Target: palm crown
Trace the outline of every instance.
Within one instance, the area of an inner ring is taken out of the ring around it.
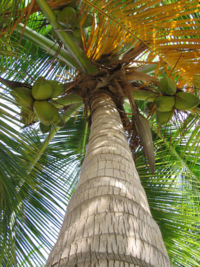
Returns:
[[[43,264],[55,239],[63,217],[63,211],[77,183],[82,159],[84,157],[90,126],[90,107],[89,98],[99,90],[107,88],[117,107],[136,162],[137,169],[146,192],[153,216],[160,226],[171,261],[174,266],[197,266],[199,257],[199,235],[198,231],[199,215],[199,144],[200,140],[199,129],[199,75],[200,71],[199,56],[199,4],[195,1],[95,1],[34,1],[29,2],[13,0],[3,2],[0,19],[1,33],[1,82],[5,85],[1,89],[1,122],[0,126],[1,140],[1,150],[0,201],[1,205],[0,236],[1,259],[3,266],[22,264]],[[37,89],[38,78],[47,84],[49,80],[54,80],[56,87],[61,86],[60,93],[39,99],[32,91]],[[55,120],[44,118],[36,104],[41,101],[51,104],[57,112]],[[20,101],[21,91],[18,95],[15,88],[26,88],[32,100],[29,104]],[[142,148],[151,168],[147,167]],[[59,13],[69,12],[67,16]],[[177,104],[180,99],[181,106]]]

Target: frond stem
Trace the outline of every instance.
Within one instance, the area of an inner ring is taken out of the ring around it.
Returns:
[[[86,140],[87,142],[86,138],[87,140],[88,126],[88,122],[86,122],[85,127],[83,140],[82,149],[82,154],[84,157],[85,152]]]
[[[60,29],[61,31],[56,31],[57,35],[64,44],[81,69],[85,72],[89,74],[94,74],[98,73],[96,68],[89,60],[86,56],[82,49],[75,43],[66,31],[62,31],[61,26],[57,23],[56,18],[53,12],[46,1],[44,0],[36,0],[37,3],[44,14],[54,29]]]
[[[71,66],[72,67],[77,68],[77,64],[73,58],[71,57],[70,53],[63,48],[60,48],[59,45],[44,36],[21,23],[20,22],[14,30],[20,33],[21,33],[23,29],[23,33],[26,38],[34,43],[44,50],[49,54],[53,56],[54,56],[58,53],[57,57],[63,62],[66,64]],[[59,54],[58,52],[59,50]]]

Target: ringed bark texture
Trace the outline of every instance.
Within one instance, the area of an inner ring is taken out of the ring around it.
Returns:
[[[92,123],[90,136],[85,159],[82,166],[81,175],[77,188],[70,201],[61,231],[60,232],[57,242],[50,255],[46,266],[91,267],[131,266],[156,267],[171,267],[167,252],[158,226],[151,215],[145,192],[141,184],[123,128],[121,120],[115,105],[110,97],[104,93],[100,93],[92,102]]]

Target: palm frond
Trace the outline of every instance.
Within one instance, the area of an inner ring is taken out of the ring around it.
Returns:
[[[160,226],[167,249],[173,266],[197,266],[200,255],[198,250],[199,244],[199,229],[200,200],[199,195],[200,185],[199,152],[193,152],[199,147],[200,138],[195,138],[196,144],[193,141],[193,136],[197,137],[199,125],[199,119],[190,116],[186,119],[188,128],[184,122],[178,129],[172,125],[159,132],[155,128],[154,139],[156,166],[154,175],[150,174],[145,165],[142,155],[137,157],[136,164],[141,180],[146,192],[151,210],[154,217]],[[190,152],[187,147],[191,148]],[[196,134],[192,131],[194,130]]]
[[[72,146],[68,145],[71,141],[71,132],[77,133],[73,127],[77,127],[72,118],[70,124],[66,124],[66,128],[59,136],[59,143],[61,148],[65,143],[68,150],[64,149],[63,152],[59,148],[56,139],[51,141],[33,168],[29,171],[33,158],[37,157],[39,151],[42,149],[45,136],[38,132],[38,126],[30,127],[22,129],[22,124],[20,120],[20,110],[15,104],[14,100],[9,96],[8,91],[2,88],[0,98],[0,141],[1,145],[0,150],[1,159],[0,180],[0,261],[3,266],[9,266],[25,262],[30,266],[38,265],[44,265],[47,256],[54,243],[63,219],[65,208],[73,190],[78,177],[80,166],[80,157],[76,156]]]
[[[62,59],[66,57],[67,52],[60,48],[54,41],[50,40],[44,36],[39,46],[37,42],[33,42],[34,39],[38,40],[41,34],[37,33],[39,36],[34,37],[35,32],[30,30],[19,26],[14,28],[19,29],[9,36],[9,31],[5,35],[0,38],[0,42],[2,42],[2,54],[0,51],[0,59],[2,63],[0,70],[5,77],[9,78],[11,77],[15,80],[21,80],[23,79],[31,84],[38,76],[41,76],[41,73],[49,78],[55,77],[55,76],[68,78],[68,75],[66,75],[67,65],[62,63]],[[38,16],[34,14],[30,16],[29,25],[36,29],[41,31],[41,33],[46,35],[46,30],[48,33],[48,25],[45,24],[45,19],[43,15]],[[29,32],[27,34],[29,38],[25,37],[21,34],[24,30]],[[57,56],[58,53],[61,53],[61,62]],[[69,72],[74,72],[74,70],[69,70]],[[9,13],[10,17],[13,14]]]
[[[30,266],[35,265],[43,265],[50,250],[55,241],[64,216],[64,210],[74,187],[73,186],[79,173],[80,162],[71,149],[66,150],[62,153],[58,150],[59,145],[63,146],[62,142],[68,147],[66,142],[70,142],[70,135],[67,131],[71,132],[69,127],[59,135],[59,144],[53,139],[34,167],[31,172],[27,173],[27,168],[31,163],[34,156],[40,149],[43,143],[44,136],[39,134],[36,130],[27,129],[22,133],[17,132],[17,137],[9,134],[13,130],[13,127],[1,123],[2,129],[0,137],[1,141],[1,173],[0,177],[1,201],[1,212],[0,229],[1,229],[0,242],[1,252],[0,257],[1,263],[10,266],[16,261],[18,263],[23,262],[25,259]],[[29,258],[26,257],[30,254]],[[7,134],[5,132],[6,128]]]
[[[200,31],[199,22],[199,12],[200,8],[197,0],[186,1],[182,0],[173,2],[169,1],[161,2],[156,0],[148,2],[142,0],[134,1],[111,1],[107,2],[100,0],[95,1],[84,0],[84,3],[91,8],[94,12],[98,12],[98,17],[96,25],[93,25],[88,43],[88,50],[89,56],[95,53],[97,57],[111,52],[116,53],[115,48],[118,47],[119,52],[122,44],[131,46],[136,39],[143,43],[151,52],[149,57],[155,58],[155,56],[159,56],[163,60],[173,69],[175,67],[176,72],[180,72],[185,83],[193,82],[195,75],[199,74],[200,70],[199,57],[200,59],[199,42]],[[101,42],[100,47],[102,51],[95,52],[98,46],[96,39]],[[117,33],[121,35],[120,39],[115,36]],[[110,45],[111,49],[109,50]]]

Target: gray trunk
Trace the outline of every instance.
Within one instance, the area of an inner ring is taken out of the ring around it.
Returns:
[[[156,224],[151,215],[145,192],[142,186],[132,157],[119,115],[114,103],[108,95],[101,93],[92,102],[92,123],[90,136],[85,159],[82,166],[81,175],[77,188],[71,199],[67,209],[67,213],[57,241],[50,255],[46,266],[71,266],[84,267],[97,266],[101,267],[120,266],[142,266],[167,267],[171,266],[169,260],[158,225]]]

